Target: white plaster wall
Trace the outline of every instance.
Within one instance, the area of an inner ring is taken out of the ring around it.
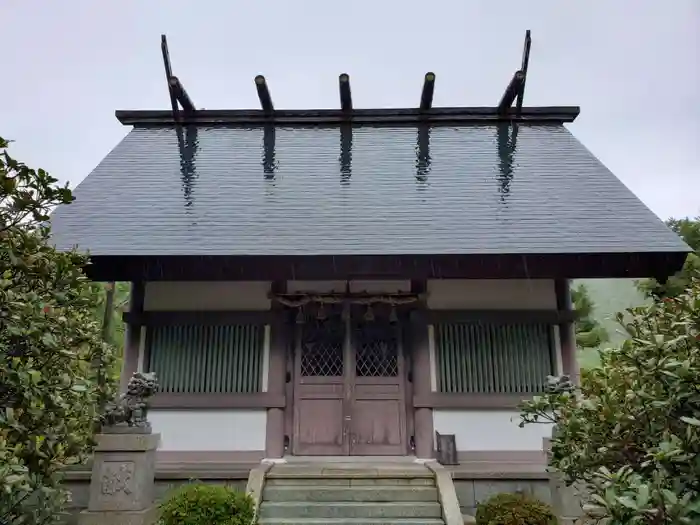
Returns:
[[[434,409],[433,414],[434,430],[442,434],[455,434],[456,447],[459,452],[476,451],[541,451],[543,437],[551,437],[552,425],[548,424],[530,424],[521,429],[517,426],[520,421],[519,412],[504,410],[468,410]]]
[[[554,280],[537,279],[483,280],[446,279],[444,280],[428,280],[427,285],[428,296],[427,300],[429,308],[438,310],[455,309],[479,309],[483,310],[492,309],[556,309],[556,302]]]
[[[161,444],[158,450],[165,451],[265,451],[267,413],[265,409],[235,409],[199,410],[150,410],[148,416],[154,431],[161,433]]]
[[[185,281],[179,282],[158,281],[147,283],[145,289],[144,310],[175,311],[187,310],[191,311],[214,310],[269,310],[271,303],[268,295],[270,288],[270,283],[266,281],[234,281],[212,282]]]

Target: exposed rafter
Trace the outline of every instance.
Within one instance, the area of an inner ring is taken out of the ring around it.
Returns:
[[[182,84],[178,77],[174,76],[172,70],[166,35],[161,35],[161,47],[167,83],[169,92],[173,117],[176,122],[180,122],[180,109],[178,106],[178,102],[186,114],[193,114],[196,110],[194,104]]]

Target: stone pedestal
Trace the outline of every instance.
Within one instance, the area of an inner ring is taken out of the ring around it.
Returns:
[[[579,523],[585,523],[584,519],[586,518],[582,506],[582,502],[584,498],[583,487],[580,485],[567,486],[558,472],[550,468],[549,477],[549,483],[551,494],[552,508],[561,521],[562,525],[573,525]],[[543,450],[548,458],[551,451],[551,442],[550,438],[544,438],[543,443]]]
[[[94,455],[88,509],[80,514],[79,525],[153,525],[156,521],[156,510],[154,506],[155,456],[160,439],[160,434],[154,434],[148,430],[127,431],[115,428],[112,433],[109,428],[97,436],[97,445]]]

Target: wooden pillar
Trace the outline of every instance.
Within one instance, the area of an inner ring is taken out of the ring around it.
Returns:
[[[122,370],[120,378],[120,391],[124,393],[128,382],[132,375],[137,371],[140,351],[142,327],[138,325],[127,324],[125,331]],[[145,289],[145,282],[131,282],[129,305],[129,311],[137,314],[142,313],[144,309]]]
[[[422,311],[414,311],[411,316],[411,326],[412,330],[411,351],[413,362],[412,370],[413,380],[413,396],[429,396],[431,392],[431,372],[427,321]],[[414,413],[415,445],[415,453],[418,458],[432,458],[434,449],[433,430],[433,408],[415,408]]]
[[[568,320],[558,324],[563,373],[569,376],[574,384],[578,384],[579,376],[579,371],[576,353],[577,351],[575,333],[575,328],[573,320]],[[555,282],[555,289],[557,309],[562,312],[572,312],[573,308],[570,290],[570,282],[566,279],[557,279]]]
[[[274,319],[270,327],[269,356],[267,391],[271,396],[286,396],[286,381],[288,329],[286,322],[285,310],[278,305],[273,304],[272,308],[275,314]],[[280,408],[267,408],[267,417],[265,455],[269,458],[280,458],[284,455],[285,409]],[[272,291],[278,293],[283,291],[283,283],[274,283]],[[291,409],[288,405],[286,409]]]

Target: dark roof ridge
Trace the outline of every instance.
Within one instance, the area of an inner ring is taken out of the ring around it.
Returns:
[[[425,110],[411,108],[354,109],[350,112],[345,112],[340,109],[299,109],[275,110],[271,113],[253,109],[221,110],[196,110],[192,112],[178,112],[179,120],[175,119],[171,110],[117,110],[115,114],[118,120],[124,125],[173,125],[177,123],[186,124],[228,124],[245,125],[266,124],[289,125],[325,125],[356,124],[385,125],[426,123],[435,124],[509,122],[527,122],[568,123],[573,122],[580,112],[579,106],[548,106],[544,107],[524,107],[518,115],[514,109],[504,115],[497,107],[445,107]]]

